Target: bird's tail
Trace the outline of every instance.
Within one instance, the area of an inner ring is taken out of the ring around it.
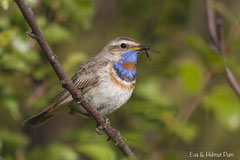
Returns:
[[[50,105],[45,109],[41,112],[29,118],[24,121],[23,121],[22,125],[25,126],[37,127],[43,124],[53,117],[65,109],[63,108],[66,108],[66,105],[60,105],[62,106],[57,105],[54,103],[53,103]]]

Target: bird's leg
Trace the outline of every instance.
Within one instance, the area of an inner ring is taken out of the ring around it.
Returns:
[[[120,145],[124,143],[125,143],[126,139],[125,137],[121,136],[120,132],[114,129],[115,133],[114,137],[118,137],[116,143],[115,141],[115,145]],[[110,143],[111,138],[109,137],[108,136],[107,143]]]
[[[120,132],[119,131],[114,129],[115,131],[115,137],[118,137],[116,143],[115,141],[115,145],[120,145],[124,143],[125,143],[126,139],[125,137],[121,136]],[[110,140],[110,137],[108,137],[108,144]]]
[[[110,122],[108,118],[104,116],[104,120],[105,120],[104,124],[98,125],[100,124],[97,124],[96,129],[95,128],[97,134],[101,135],[103,134],[99,131],[102,130],[103,130],[110,126]]]
[[[99,127],[98,123],[95,129],[95,130],[97,134],[102,135],[102,133],[99,128]]]
[[[110,143],[111,138],[109,137],[111,136],[108,136],[107,143]]]
[[[103,130],[110,126],[110,122],[108,118],[106,117],[104,117],[105,121],[104,124],[98,125],[100,124],[97,124],[96,131],[97,134],[102,135],[102,132],[99,130]],[[119,131],[115,129],[113,129],[114,131],[114,135],[115,133],[114,137],[117,137],[117,139],[115,143],[115,145],[123,144],[126,140],[126,138],[122,137]],[[111,137],[108,137],[107,142],[110,143]]]

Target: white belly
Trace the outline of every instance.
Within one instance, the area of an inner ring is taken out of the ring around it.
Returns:
[[[132,94],[134,87],[135,83],[135,79],[133,82],[129,82],[123,81],[119,78],[113,69],[112,69],[109,64],[108,66],[104,67],[98,74],[100,78],[99,81],[99,85],[85,94],[84,97],[88,99],[97,109],[101,114],[105,115],[110,113],[122,106],[129,99]],[[78,109],[83,113],[87,113],[82,107]]]

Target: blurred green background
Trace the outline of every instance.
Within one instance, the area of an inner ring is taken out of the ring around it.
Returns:
[[[209,46],[210,39],[208,31],[204,0],[122,0],[57,0],[53,1],[45,0],[30,0],[30,3],[42,32],[69,76],[73,75],[81,63],[98,53],[108,41],[118,36],[129,36],[142,43],[150,45],[155,49],[161,51],[162,55],[151,54],[152,60],[150,61],[143,55],[139,55],[138,66],[138,72],[136,88],[130,100],[119,110],[108,116],[113,127],[121,132],[136,155],[141,159],[161,160],[190,159],[189,152],[209,151],[234,153],[234,159],[240,159],[240,100],[228,83],[224,71],[224,63],[228,64],[240,82],[240,33],[239,29],[240,5],[240,0],[222,1],[214,1],[213,7],[223,15],[224,34],[227,53],[225,60]],[[75,115],[62,114],[39,128],[23,128],[20,122],[48,106],[61,89],[57,77],[47,61],[37,43],[26,35],[29,28],[15,3],[11,0],[0,0],[1,7],[0,12],[0,156],[7,160],[113,160],[124,159],[123,155],[113,143],[108,144],[106,135],[99,136],[95,132],[96,124],[94,120]]]

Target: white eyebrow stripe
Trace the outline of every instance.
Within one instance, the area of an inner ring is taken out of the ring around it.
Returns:
[[[111,44],[114,45],[120,45],[121,43],[125,43],[131,46],[137,46],[141,44],[138,43],[133,41],[125,40],[119,40],[121,41],[116,41]]]

